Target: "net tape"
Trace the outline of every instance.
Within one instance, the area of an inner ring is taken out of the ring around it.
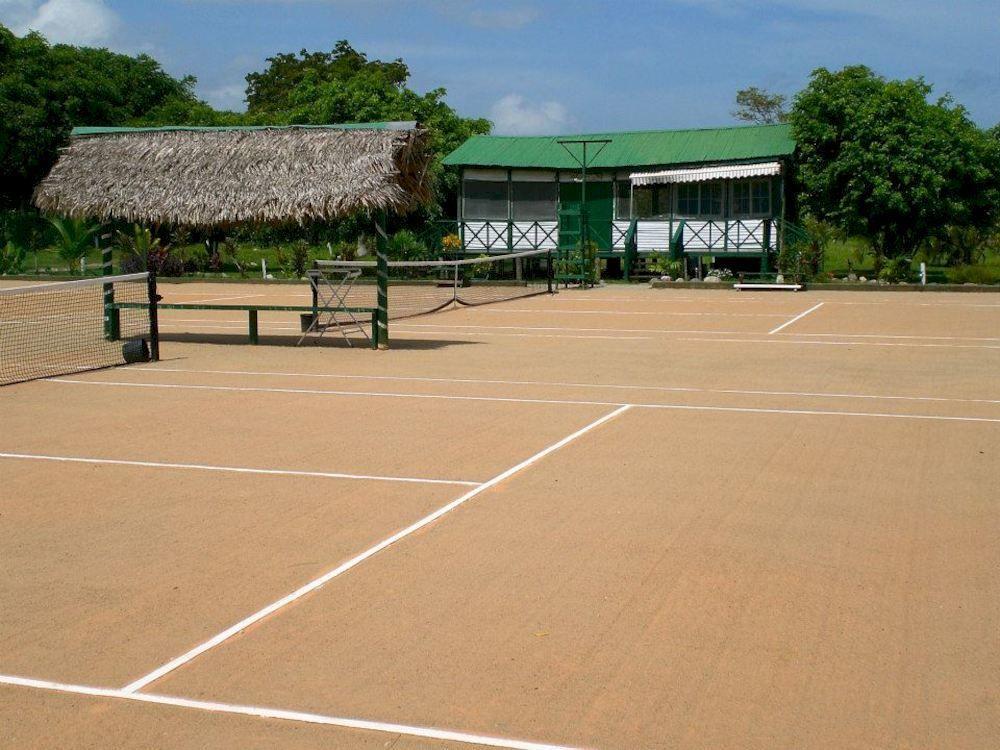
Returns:
[[[31,285],[0,289],[0,385],[118,365],[139,359],[145,343],[151,338],[150,312],[145,305],[131,309],[111,310],[107,302],[149,303],[148,273],[140,273]]]

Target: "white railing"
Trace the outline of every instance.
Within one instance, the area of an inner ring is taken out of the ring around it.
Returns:
[[[556,249],[558,241],[558,223],[554,221],[533,221],[511,222],[497,220],[493,221],[463,221],[460,229],[465,252],[507,252],[511,250]]]

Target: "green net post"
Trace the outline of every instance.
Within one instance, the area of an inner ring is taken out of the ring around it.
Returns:
[[[114,341],[120,339],[120,311],[113,306],[115,301],[113,284],[103,284],[104,324],[105,340]],[[108,246],[102,249],[102,275],[107,276],[113,275],[113,267],[112,248]]]
[[[381,212],[377,215],[375,224],[376,232],[377,292],[377,330],[373,330],[373,337],[377,337],[377,344],[379,349],[388,349],[389,345],[388,320],[388,284],[389,280],[387,250],[387,235],[385,231],[385,214]]]

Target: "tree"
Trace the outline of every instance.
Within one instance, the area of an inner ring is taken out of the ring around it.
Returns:
[[[100,225],[84,220],[60,217],[54,217],[49,219],[56,232],[56,249],[60,257],[67,263],[70,273],[75,273],[78,261],[86,256],[92,245],[94,235],[98,232]]]
[[[193,94],[194,78],[176,79],[165,72],[157,61],[146,55],[131,57],[100,49],[48,44],[37,32],[19,38],[0,25],[0,140],[0,204],[17,205],[27,202],[35,185],[51,168],[60,146],[64,145],[73,125],[124,125],[170,103],[193,105],[197,100]]]
[[[774,124],[786,122],[788,116],[785,108],[787,99],[784,95],[771,93],[766,90],[752,86],[738,91],[736,97],[737,109],[732,112],[734,118],[741,121],[757,124]]]
[[[431,150],[436,156],[429,170],[436,188],[437,202],[430,212],[439,215],[442,205],[454,201],[458,185],[457,173],[443,168],[439,160],[471,136],[489,132],[490,124],[486,119],[461,118],[445,101],[446,91],[442,87],[422,94],[408,88],[409,70],[401,60],[386,62],[369,59],[346,41],[339,41],[331,52],[280,54],[268,59],[267,70],[248,75],[248,116],[251,121],[263,123],[310,124],[400,120],[417,120],[428,130]]]
[[[867,238],[871,243],[878,269],[885,258],[912,255],[925,240],[949,226],[985,227],[996,220],[1000,195],[1000,145],[972,123],[965,110],[946,97],[930,103],[931,87],[922,80],[888,81],[862,65],[834,72],[821,68],[812,73],[809,85],[796,96],[790,118],[797,147],[798,178],[802,187],[800,198],[805,209],[819,219],[830,221],[850,234]]]

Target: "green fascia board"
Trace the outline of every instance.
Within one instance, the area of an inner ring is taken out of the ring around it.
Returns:
[[[410,130],[417,127],[416,121],[394,121],[386,122],[351,123],[315,125],[266,125],[244,126],[191,126],[121,127],[92,126],[74,127],[71,132],[71,137],[80,137],[100,135],[183,131],[203,132],[277,130],[292,129],[375,130]]]
[[[558,141],[569,139],[611,139],[610,143],[594,157],[588,168],[607,169],[739,161],[790,156],[796,147],[788,124],[757,126],[739,126],[707,129],[639,131],[567,136],[473,136],[444,159],[444,164],[455,166],[579,170],[579,165]],[[589,153],[597,152],[601,144],[593,144]],[[577,155],[580,151],[580,145],[569,145]]]

